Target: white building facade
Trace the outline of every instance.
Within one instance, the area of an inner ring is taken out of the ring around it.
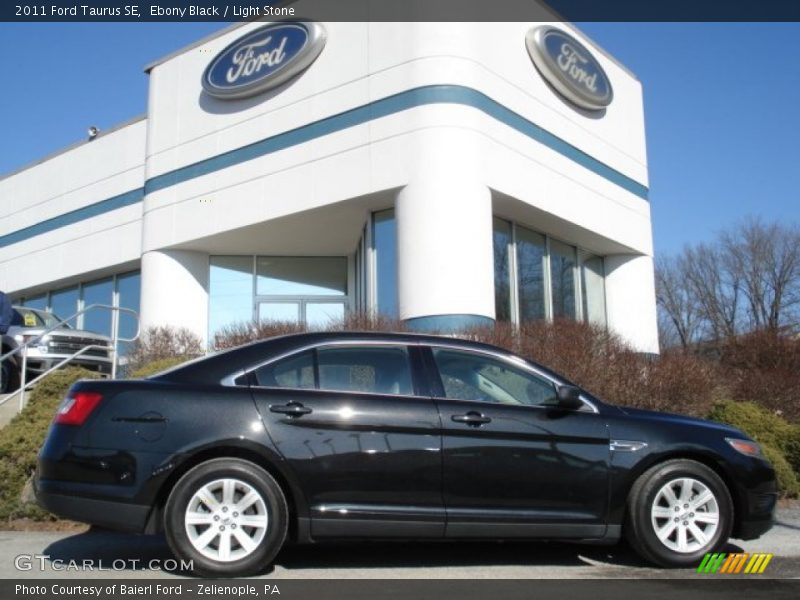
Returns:
[[[418,330],[449,330],[501,320],[520,321],[565,317],[602,323],[643,352],[658,352],[642,86],[633,75],[568,23],[301,23],[290,26],[253,22],[234,26],[149,66],[148,114],[0,180],[0,287],[19,302],[67,315],[90,303],[111,303],[140,310],[143,325],[188,327],[208,342],[226,324],[257,319],[297,320],[320,327],[355,310],[395,316]],[[78,326],[106,330],[110,317],[85,315]]]

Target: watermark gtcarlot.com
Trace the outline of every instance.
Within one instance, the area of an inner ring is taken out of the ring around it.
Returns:
[[[146,570],[176,572],[191,571],[193,567],[193,561],[179,560],[170,558],[166,559],[115,559],[107,562],[101,559],[82,559],[78,560],[72,559],[67,560],[55,558],[42,554],[21,554],[14,557],[14,568],[19,571],[54,571],[61,572]]]

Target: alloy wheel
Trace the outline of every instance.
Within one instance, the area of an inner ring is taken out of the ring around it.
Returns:
[[[200,487],[189,500],[184,517],[186,532],[192,546],[205,557],[219,562],[231,562],[247,557],[259,546],[267,532],[269,521],[267,506],[263,497],[253,486],[241,480],[232,478],[216,479]]]
[[[661,487],[656,494],[651,507],[651,521],[654,532],[661,543],[672,551],[684,554],[697,552],[711,543],[719,526],[720,516],[718,500],[709,487],[699,480],[689,477],[682,477],[671,480]]]

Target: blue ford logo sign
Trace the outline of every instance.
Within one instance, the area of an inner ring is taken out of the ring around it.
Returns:
[[[325,32],[320,24],[311,22],[284,22],[270,24],[252,31],[229,45],[218,54],[206,68],[202,77],[203,88],[209,95],[224,99],[236,99],[251,96],[277,86],[303,71],[317,58],[325,44]]]
[[[599,63],[587,49],[573,37],[561,30],[550,26],[540,26],[529,31],[526,37],[526,45],[532,60],[544,78],[560,93],[571,102],[584,109],[599,110],[609,105],[613,98],[612,86],[605,72]]]

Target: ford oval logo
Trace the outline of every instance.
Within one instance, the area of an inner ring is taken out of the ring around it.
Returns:
[[[251,96],[277,86],[303,71],[317,58],[325,44],[325,32],[320,24],[311,22],[283,22],[270,24],[255,30],[240,38],[221,51],[206,68],[202,77],[202,84],[205,91],[216,98],[235,99]]]
[[[534,63],[544,78],[560,93],[570,101],[580,107],[591,110],[599,110],[609,105],[613,98],[612,86],[603,68],[590,52],[577,40],[563,31],[552,26],[540,26],[529,31],[526,36],[526,46]]]

